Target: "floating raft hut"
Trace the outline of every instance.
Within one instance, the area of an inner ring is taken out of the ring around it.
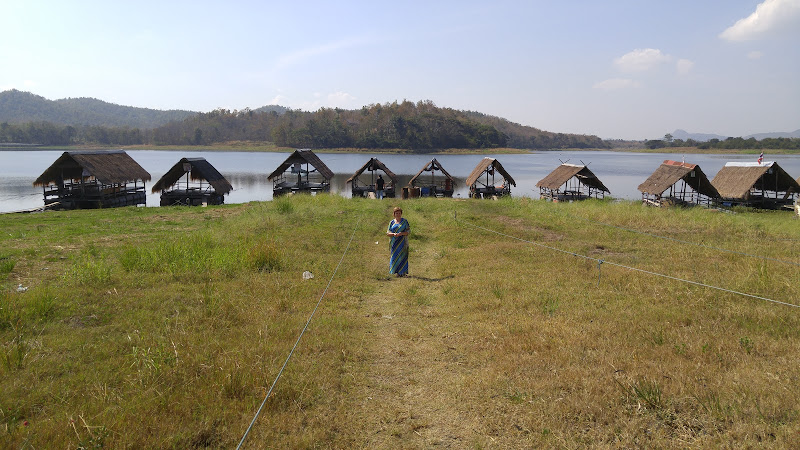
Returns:
[[[469,187],[469,195],[473,198],[488,198],[505,196],[511,194],[510,185],[517,186],[514,180],[497,160],[493,158],[485,157],[475,168],[467,178],[466,183]],[[501,184],[497,185],[496,176],[499,172],[501,179]]]
[[[435,158],[427,164],[414,176],[410,180],[408,185],[415,194],[419,188],[419,196],[425,197],[429,196],[442,197],[453,197],[455,183],[454,179],[441,165]],[[423,175],[426,172],[430,172],[430,176]],[[441,172],[441,176],[436,176],[436,172]]]
[[[291,154],[273,173],[268,176],[268,180],[273,181],[273,195],[302,192],[310,192],[314,193],[322,191],[326,192],[330,190],[330,182],[334,175],[332,171],[309,149],[300,149]]]
[[[231,184],[204,158],[181,158],[153,187],[151,193],[161,192],[160,201],[160,206],[184,205],[188,206],[209,205],[220,205],[224,203],[224,195],[228,194],[233,189]]]
[[[390,170],[380,161],[376,158],[371,158],[368,162],[351,176],[345,183],[352,183],[352,197],[364,197],[376,192],[375,183],[377,179],[376,172],[381,170],[389,180],[385,180],[384,189],[384,197],[394,198],[396,193],[395,188],[398,179],[396,175]],[[369,181],[365,181],[361,176],[365,171],[370,173]]]
[[[717,189],[724,205],[729,206],[745,206],[768,209],[778,209],[791,206],[800,190],[800,183],[783,170],[776,162],[729,162],[719,171],[712,181],[712,185]]]
[[[537,183],[536,186],[540,188],[540,197],[554,202],[559,202],[577,200],[582,200],[594,197],[600,199],[604,198],[605,193],[610,193],[609,189],[597,178],[587,166],[564,163]]]
[[[687,206],[692,205],[708,205],[719,198],[719,194],[698,165],[669,160],[665,160],[647,180],[638,186],[638,190],[642,193],[642,199],[644,204],[658,207],[662,206],[675,205]]]
[[[83,209],[117,207],[146,204],[145,182],[151,180],[151,175],[137,163],[125,151],[96,151],[92,152],[64,152],[32,185],[43,187],[45,206],[52,206],[64,209]]]

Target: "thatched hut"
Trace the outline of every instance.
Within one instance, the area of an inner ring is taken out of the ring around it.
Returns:
[[[604,198],[605,193],[610,193],[609,189],[598,179],[586,165],[578,165],[563,163],[535,185],[540,188],[540,197],[555,202],[578,200],[582,200],[590,198]]]
[[[638,186],[638,190],[642,193],[642,199],[644,204],[655,206],[676,205],[688,206],[693,205],[709,204],[714,200],[719,198],[719,194],[698,165],[669,160],[665,160],[647,180]]]
[[[784,171],[776,162],[729,162],[719,171],[712,181],[712,185],[717,189],[723,202],[727,206],[739,205],[770,209],[779,209],[785,206],[790,206],[800,191],[800,183]]]
[[[43,186],[45,206],[53,206],[64,209],[82,209],[115,207],[146,204],[145,182],[150,181],[151,175],[137,163],[125,151],[69,151],[64,153],[34,181],[33,186]]]
[[[415,175],[409,181],[408,185],[414,193],[419,188],[419,196],[452,197],[454,192],[455,183],[454,179],[441,165],[435,158],[427,164]],[[422,175],[426,172],[430,172],[430,177]],[[442,176],[437,176],[435,172],[440,172]]]
[[[268,180],[273,181],[273,195],[301,192],[317,192],[330,190],[330,182],[334,175],[332,171],[309,149],[300,149],[291,154],[275,171],[268,176]]]
[[[469,187],[470,191],[469,195],[473,198],[486,198],[499,197],[511,194],[510,185],[517,186],[514,180],[497,160],[493,158],[485,157],[479,163],[467,178],[466,183]],[[501,180],[497,180],[497,174],[500,175]],[[496,181],[500,181],[499,186]]]
[[[387,176],[388,180],[385,180],[384,189],[384,196],[391,198],[395,197],[395,188],[398,180],[397,176],[380,161],[376,158],[371,158],[368,162],[351,176],[345,183],[352,183],[352,197],[363,197],[376,192],[376,172],[381,171]],[[369,172],[369,179],[366,180],[361,177],[364,172]]]
[[[209,205],[219,205],[224,203],[224,196],[233,189],[231,184],[204,158],[182,158],[154,185],[151,191],[155,193],[161,191],[160,206],[182,205],[195,206],[204,204]]]

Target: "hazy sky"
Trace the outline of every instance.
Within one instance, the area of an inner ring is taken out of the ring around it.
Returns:
[[[272,104],[312,111],[324,106],[354,109],[368,104],[407,100],[432,100],[437,106],[482,112],[550,131],[599,135],[603,138],[653,139],[677,129],[731,136],[800,129],[800,0],[689,0],[415,1],[181,1],[74,1],[0,0],[0,91],[14,88],[50,98],[91,97],[128,106],[202,111],[251,108]]]

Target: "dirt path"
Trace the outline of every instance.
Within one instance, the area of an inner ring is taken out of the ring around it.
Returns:
[[[472,444],[474,420],[460,401],[465,396],[464,379],[468,371],[452,341],[441,326],[441,305],[435,303],[446,296],[440,294],[443,283],[435,266],[435,249],[433,245],[413,247],[410,257],[410,276],[406,278],[392,278],[381,282],[376,292],[365,300],[363,308],[373,322],[372,334],[366,337],[372,340],[369,346],[372,359],[368,364],[367,382],[361,391],[363,395],[361,417],[365,447],[464,447]]]

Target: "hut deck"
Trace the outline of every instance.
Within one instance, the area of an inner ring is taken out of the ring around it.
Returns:
[[[330,184],[326,183],[304,182],[300,183],[283,181],[274,185],[273,190],[273,195],[281,195],[290,193],[307,192],[315,193],[318,192],[326,192],[330,190]]]
[[[354,185],[352,189],[352,197],[369,197],[370,193],[374,194],[376,191],[374,185],[362,185],[356,186]],[[390,187],[385,187],[384,192],[384,197],[390,198],[394,198],[396,194],[394,186]]]
[[[209,205],[220,205],[224,204],[224,196],[212,190],[208,190],[197,188],[190,188],[188,189],[178,189],[162,192],[160,199],[160,206],[171,206],[176,205],[195,206],[199,206],[204,204]]]
[[[438,197],[436,198],[448,197],[448,198],[452,197],[454,193],[453,188],[449,189],[442,183],[438,185],[420,186],[413,186],[419,189],[419,197]]]
[[[506,185],[502,186],[494,186],[476,187],[473,189],[471,189],[470,196],[473,198],[486,198],[499,197],[506,196],[511,194],[510,186]]]
[[[97,183],[79,184],[65,183],[61,189],[55,186],[47,186],[44,190],[44,205],[59,204],[53,208],[64,209],[89,209],[140,205],[146,203],[145,187],[141,185],[132,186],[128,185],[112,186]]]
[[[542,188],[544,189],[540,189],[540,198],[554,202],[565,202],[586,200],[592,198],[596,198],[600,199],[604,198],[604,191],[593,190],[592,192],[586,192],[578,190],[566,190],[562,191],[558,190],[551,190]]]

